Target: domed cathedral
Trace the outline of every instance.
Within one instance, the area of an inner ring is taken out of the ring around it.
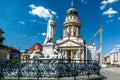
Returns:
[[[66,59],[73,60],[75,59],[84,60],[86,59],[85,48],[85,42],[83,38],[82,38],[80,33],[81,25],[79,20],[78,11],[74,8],[73,4],[73,0],[71,3],[71,6],[67,11],[65,20],[63,24],[63,38],[58,40],[56,43],[56,44],[60,50],[62,55],[62,57],[64,57]]]

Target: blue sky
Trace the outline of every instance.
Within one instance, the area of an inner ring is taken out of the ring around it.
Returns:
[[[26,49],[28,48],[36,42],[43,44],[44,41],[47,28],[47,22],[50,16],[53,15],[56,22],[56,32],[55,40],[58,40],[60,36],[63,36],[63,23],[66,15],[66,11],[70,8],[71,2],[71,0],[0,0],[0,28],[2,28],[5,32],[4,37],[5,35],[6,39],[4,42],[5,45],[16,47],[18,49]],[[103,30],[103,51],[105,55],[107,51],[108,52],[113,48],[120,47],[120,5],[120,1],[118,0],[74,0],[74,6],[77,10],[79,14],[79,16],[80,22],[82,26],[80,30],[80,33],[82,36],[86,41],[86,43],[89,43],[90,40],[100,27],[101,23],[102,24]],[[94,41],[99,49],[99,34],[94,40]]]

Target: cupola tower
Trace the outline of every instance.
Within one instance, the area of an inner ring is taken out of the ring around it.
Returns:
[[[80,32],[80,23],[77,10],[75,9],[73,5],[73,1],[71,2],[71,6],[67,11],[67,12],[65,20],[63,24],[63,37],[65,38],[69,37],[67,38],[74,37],[74,38],[77,37],[75,38],[79,37],[79,32],[80,34],[79,30]]]

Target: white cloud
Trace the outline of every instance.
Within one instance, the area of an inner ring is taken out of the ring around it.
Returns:
[[[118,17],[118,20],[120,20],[120,17]]]
[[[57,19],[60,17],[56,16]]]
[[[116,44],[118,45],[113,45],[116,47],[120,47],[120,44]]]
[[[17,23],[23,24],[24,26],[25,22],[24,21],[20,21]]]
[[[100,5],[100,10],[103,10],[106,6],[107,5],[102,5],[101,7]]]
[[[104,5],[105,5],[113,3],[119,1],[117,0],[104,0],[100,3]]]
[[[116,14],[118,14],[118,11],[112,9],[112,7],[110,8],[106,11],[103,12],[103,15],[108,15],[109,18]]]
[[[120,0],[104,0],[101,2],[102,6],[100,6],[100,9],[103,10],[106,6],[107,4],[111,4]]]
[[[29,14],[36,15],[41,18],[47,19],[48,18],[51,16],[56,15],[56,12],[46,8],[42,6],[36,6],[33,4],[32,4],[28,6],[33,10],[29,11]]]
[[[52,11],[51,10],[51,14],[56,15],[56,12]]]
[[[46,36],[46,33],[43,33],[40,35],[45,36]]]

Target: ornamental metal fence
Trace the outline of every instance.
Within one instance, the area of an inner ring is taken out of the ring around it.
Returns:
[[[98,77],[100,73],[100,69],[99,62],[90,60],[75,60],[59,59],[30,59],[26,61],[24,60],[12,62],[6,61],[0,61],[0,80],[27,80],[25,79],[30,80],[30,79],[33,80],[41,80],[43,78],[57,78],[59,80],[60,78],[67,77],[72,77],[76,80],[76,77],[79,76],[86,76],[86,74],[89,78],[89,75],[98,75]]]

